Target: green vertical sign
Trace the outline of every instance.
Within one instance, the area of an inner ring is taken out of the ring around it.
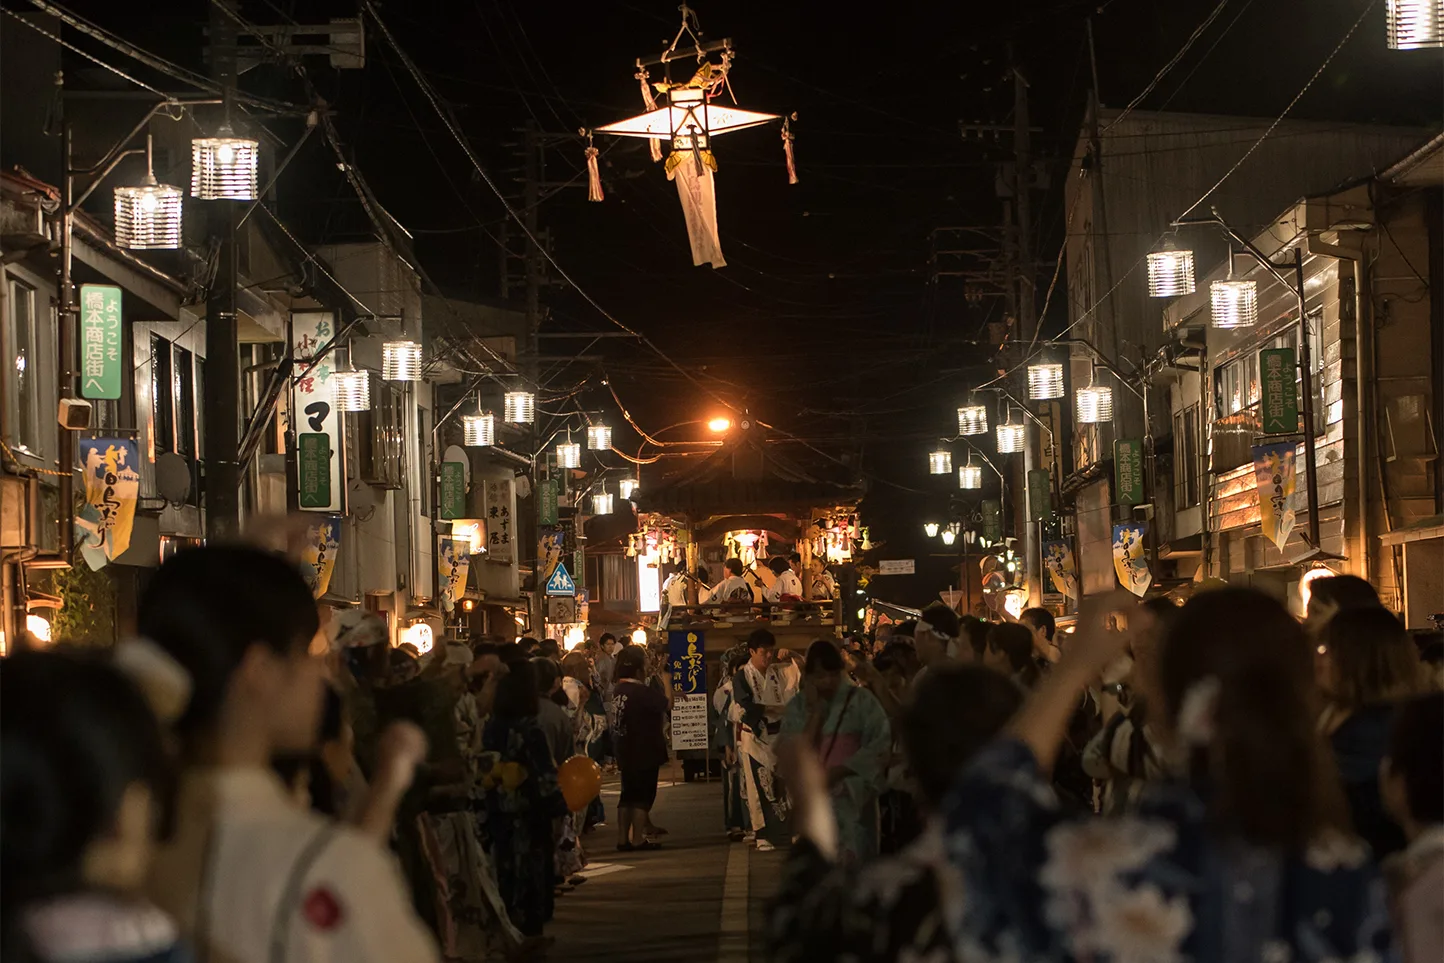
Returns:
[[[324,433],[301,433],[298,438],[299,507],[304,508],[327,508],[332,502],[330,461],[332,453],[330,449],[330,437]]]
[[[1119,439],[1114,442],[1115,491],[1117,504],[1136,505],[1143,503],[1143,445],[1140,439]]]
[[[1045,469],[1033,469],[1028,472],[1027,481],[1029,514],[1032,521],[1050,521],[1053,516],[1051,505],[1051,474]]]
[[[467,517],[466,500],[466,464],[455,461],[442,462],[440,469],[440,518],[446,520]]]
[[[1259,363],[1261,382],[1261,402],[1262,430],[1264,434],[1291,434],[1299,431],[1299,417],[1295,375],[1295,353],[1291,347],[1260,350]]]
[[[981,501],[980,509],[982,518],[981,535],[990,545],[1002,541],[1002,509],[1000,501],[990,499]]]
[[[122,339],[121,318],[122,291],[118,286],[83,284],[80,290],[80,316],[81,396],[88,399],[120,399],[122,365],[121,358]]]
[[[579,549],[574,552],[573,578],[575,583],[579,589],[583,586],[585,573],[584,570],[584,554],[583,550]]]
[[[539,496],[541,500],[540,511],[540,525],[554,525],[558,523],[558,488],[556,480],[546,480],[541,483],[539,490]]]

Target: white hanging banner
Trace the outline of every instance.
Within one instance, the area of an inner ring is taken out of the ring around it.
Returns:
[[[699,170],[691,152],[676,152],[671,157],[681,160],[668,170],[668,177],[676,182],[683,210],[693,258],[694,266],[709,264],[714,268],[724,268],[726,263],[722,253],[717,218],[713,167],[704,161]]]
[[[334,513],[343,511],[343,431],[340,413],[335,409],[332,379],[334,371],[331,354],[323,357],[307,371],[311,362],[332,339],[336,329],[333,315],[329,312],[293,312],[291,318],[294,365],[293,376],[304,374],[294,382],[290,415],[298,447],[299,506],[302,510]]]

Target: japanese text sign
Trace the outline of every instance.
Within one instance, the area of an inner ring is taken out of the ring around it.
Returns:
[[[88,399],[117,399],[121,397],[122,362],[121,357],[122,338],[121,319],[122,291],[117,286],[83,284],[80,291],[81,396]]]
[[[1143,447],[1140,439],[1119,439],[1114,441],[1115,500],[1119,505],[1135,505],[1143,503]]]
[[[1295,357],[1293,348],[1262,349],[1259,356],[1259,363],[1261,379],[1261,405],[1262,429],[1264,434],[1280,434],[1298,432],[1298,407],[1295,376]]]

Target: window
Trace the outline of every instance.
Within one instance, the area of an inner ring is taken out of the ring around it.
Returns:
[[[156,454],[175,451],[174,412],[174,402],[172,380],[172,343],[156,335],[152,335],[150,358],[151,381],[152,437]]]
[[[356,413],[356,424],[362,481],[388,489],[400,489],[403,485],[405,464],[403,443],[404,407],[400,390],[372,375],[371,384],[372,407],[370,411]]]
[[[1215,424],[1211,466],[1213,471],[1225,471],[1246,463],[1252,459],[1251,447],[1263,430],[1261,411],[1261,384],[1258,351],[1275,348],[1295,349],[1297,359],[1298,331],[1292,327],[1284,333],[1259,345],[1215,370],[1215,402],[1218,420]],[[1325,427],[1322,384],[1323,354],[1321,319],[1314,315],[1309,322],[1309,344],[1313,369],[1314,429],[1316,435],[1322,433]],[[1302,368],[1296,373],[1295,388],[1302,416]]]
[[[15,278],[8,281],[9,323],[5,341],[5,383],[7,387],[5,433],[10,444],[15,448],[37,456],[44,451],[41,410],[43,406],[41,367],[45,356],[43,330],[36,320],[36,292],[34,288]]]
[[[192,352],[178,346],[174,350],[173,372],[174,400],[176,415],[176,452],[189,457],[196,455],[196,402]]]
[[[1200,465],[1198,455],[1199,405],[1193,404],[1176,413],[1173,419],[1173,438],[1175,493],[1175,508],[1180,510],[1197,506],[1200,502]]]

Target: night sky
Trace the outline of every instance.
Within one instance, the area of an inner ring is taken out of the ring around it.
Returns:
[[[777,128],[768,127],[717,137],[719,217],[727,268],[692,268],[676,192],[639,140],[598,138],[607,201],[587,204],[581,140],[560,141],[548,156],[547,180],[565,183],[540,208],[557,259],[593,298],[695,373],[705,390],[635,343],[611,339],[592,348],[640,422],[653,429],[720,411],[712,392],[839,458],[862,454],[875,537],[887,538],[900,558],[926,551],[916,523],[947,494],[926,472],[925,450],[939,434],[951,434],[954,404],[988,371],[989,349],[976,343],[1000,303],[966,304],[956,279],[929,282],[930,231],[941,226],[999,224],[994,168],[1010,144],[962,140],[958,123],[1012,124],[1009,48],[1030,83],[1035,152],[1048,164],[1050,187],[1033,200],[1042,296],[1062,235],[1061,184],[1092,82],[1084,23],[1093,17],[1101,101],[1116,108],[1133,99],[1216,5],[1217,0],[886,4],[732,2],[697,5],[706,40],[731,37],[737,53],[730,80],[741,107],[799,115],[794,127],[801,184],[788,186]],[[516,163],[506,144],[524,122],[563,136],[642,112],[633,60],[658,53],[679,27],[676,2],[392,1],[380,14],[455,110],[476,150],[499,181],[513,188]],[[497,297],[501,206],[470,166],[389,48],[369,24],[367,69],[335,72],[319,57],[305,63],[311,80],[336,111],[341,137],[383,204],[416,239],[417,254],[440,286],[455,297]],[[1282,110],[1366,6],[1367,0],[1231,0],[1214,23],[1140,108],[1271,117]],[[1385,50],[1382,1],[1290,117],[1438,125],[1444,114],[1444,77],[1437,52],[1402,54]],[[313,137],[279,186],[278,213],[314,243],[366,239],[370,226],[322,140]],[[74,4],[73,9],[143,45],[199,70],[207,2]],[[310,22],[355,14],[355,3],[245,0],[240,13],[251,22]],[[572,290],[550,289],[548,330],[616,330]],[[265,64],[242,77],[243,89],[303,100],[302,81],[286,67]],[[557,374],[567,385],[604,374],[593,364]],[[600,385],[582,396],[587,407],[614,408]],[[1067,299],[1058,297],[1044,328],[1065,324]],[[298,120],[269,125],[284,138],[300,132]],[[618,446],[638,441],[619,427]],[[552,341],[546,351],[587,343]],[[822,458],[795,446],[799,459]]]

